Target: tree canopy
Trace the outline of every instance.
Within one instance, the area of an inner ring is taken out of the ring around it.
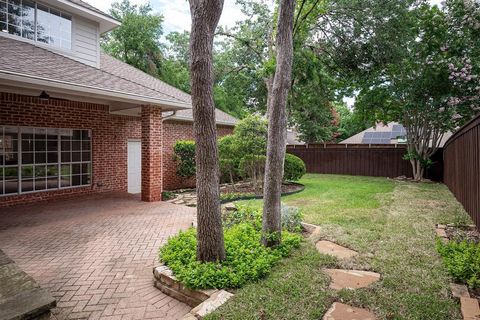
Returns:
[[[379,121],[396,121],[406,125],[413,119],[412,113],[433,114],[433,109],[438,118],[424,124],[442,128],[441,132],[452,130],[470,117],[478,104],[479,40],[479,2],[472,0],[447,0],[442,7],[432,6],[425,0],[298,0],[296,4],[293,37],[294,44],[292,77],[287,109],[289,126],[297,130],[304,142],[326,142],[342,140]],[[269,87],[275,68],[277,7],[261,1],[236,0],[246,18],[229,28],[220,26],[216,30],[213,56],[214,66],[214,98],[216,107],[239,118],[255,112],[266,114]],[[104,38],[102,47],[110,54],[190,94],[189,57],[189,32],[172,32],[163,37],[162,16],[154,13],[149,5],[133,5],[127,0],[112,4],[111,14],[122,22],[122,26],[112,31]],[[347,96],[356,96],[356,104],[347,108],[341,99]]]

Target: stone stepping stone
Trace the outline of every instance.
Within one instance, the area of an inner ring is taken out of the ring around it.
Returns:
[[[325,240],[321,240],[316,243],[316,247],[317,251],[323,254],[331,255],[336,257],[339,259],[347,259],[357,255],[358,253],[355,251],[339,245],[333,242]]]
[[[460,299],[461,305],[461,312],[464,320],[475,320],[480,319],[480,308],[478,300],[474,298],[465,297],[461,297]]]
[[[336,290],[347,289],[355,289],[362,288],[366,287],[380,279],[380,274],[373,272],[357,270],[331,269],[327,269],[323,270],[331,277],[331,282],[329,288]]]
[[[342,303],[335,302],[325,314],[322,320],[374,320],[376,319],[375,315],[366,309],[359,308],[350,306]]]
[[[450,287],[452,292],[453,297],[458,298],[464,297],[469,298],[470,298],[470,295],[468,289],[465,285],[462,284],[450,283]]]

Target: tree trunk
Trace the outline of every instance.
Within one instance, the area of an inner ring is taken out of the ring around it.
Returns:
[[[281,190],[286,144],[286,128],[287,124],[286,113],[286,107],[291,78],[293,54],[293,41],[292,37],[295,0],[280,0],[280,6],[277,27],[276,46],[277,53],[276,60],[276,69],[271,92],[268,103],[268,132],[267,155],[264,179],[264,189],[263,224],[262,243],[269,247],[278,245],[281,241]]]
[[[223,0],[189,0],[192,20],[190,42],[191,64],[191,90],[194,124],[194,131],[196,146],[196,175],[197,201],[197,259],[203,262],[225,260],[225,253],[219,197],[220,193],[219,186],[219,169],[216,126],[215,121],[215,110],[213,96],[213,43],[214,33],[223,8]]]

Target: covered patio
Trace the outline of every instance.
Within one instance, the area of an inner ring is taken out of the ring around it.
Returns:
[[[160,245],[179,230],[188,228],[194,219],[195,209],[183,206],[160,202],[154,203],[140,201],[140,197],[122,193],[107,193],[79,197],[74,199],[52,201],[33,205],[3,208],[0,217],[0,248],[26,272],[32,276],[57,299],[57,308],[52,312],[55,319],[77,319],[81,318],[98,319],[173,319],[180,318],[190,310],[188,306],[165,295],[153,286],[152,267],[158,263],[157,251]]]

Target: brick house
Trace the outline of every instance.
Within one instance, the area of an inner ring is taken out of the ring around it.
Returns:
[[[178,139],[193,139],[193,120],[189,95],[102,52],[99,45],[100,35],[120,25],[115,19],[79,0],[44,0],[40,1],[20,0],[0,0],[0,207],[83,194],[114,191],[140,193],[143,201],[159,201],[163,191],[192,185],[193,181],[185,181],[176,176],[172,146]],[[217,109],[216,117],[219,136],[231,133],[237,119]]]

